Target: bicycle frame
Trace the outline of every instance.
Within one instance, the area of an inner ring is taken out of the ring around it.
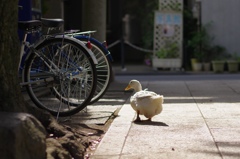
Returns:
[[[61,116],[68,116],[77,113],[85,108],[91,100],[95,92],[97,84],[97,76],[96,65],[98,65],[98,61],[95,56],[95,55],[85,43],[74,38],[68,36],[63,33],[45,34],[43,26],[44,26],[53,30],[60,29],[63,24],[63,19],[42,19],[40,20],[18,21],[18,29],[24,31],[21,43],[19,63],[18,65],[19,73],[22,73],[22,81],[20,82],[20,86],[25,86],[27,92],[33,104],[40,108],[48,111],[52,114],[58,117]],[[40,36],[37,36],[37,41],[33,43],[27,41],[28,34],[32,34],[40,32]]]
[[[70,39],[80,44],[83,48],[87,50],[89,55],[90,55],[93,60],[95,65],[98,63],[98,62],[93,52],[89,49],[88,49],[84,43],[76,39],[66,36],[63,34],[61,35],[47,36],[42,39],[41,39],[35,44],[30,45],[26,40],[28,34],[26,33],[22,42],[20,54],[19,68],[20,70],[20,65],[22,61],[23,60],[27,60],[30,55],[29,52],[25,54],[27,54],[27,55],[25,59],[22,58],[24,54],[24,51],[26,47],[30,50],[31,53],[35,53],[38,57],[42,59],[48,67],[48,68],[52,70],[52,72],[55,72],[55,76],[59,70],[59,68],[51,61],[35,49],[35,47],[39,46],[42,42],[49,38],[60,38],[64,40],[65,39]],[[22,86],[32,84],[36,84],[42,82],[50,82],[54,80],[54,78],[52,77],[44,79],[37,80],[39,81],[21,82],[20,85]],[[72,73],[74,74],[69,75],[71,74],[67,75],[70,77],[78,75],[80,73],[74,72]],[[55,69],[51,69],[53,68],[49,66],[49,62],[53,67]],[[81,71],[81,69],[78,69],[78,71]],[[57,70],[57,72],[56,71],[53,70]],[[60,49],[61,51],[61,48]],[[24,67],[23,68],[24,70]]]
[[[96,32],[95,30],[91,31],[78,32],[80,31],[78,30],[68,30],[70,31],[65,31],[65,35],[67,35],[74,38],[78,39],[79,36],[83,38],[95,41],[96,43],[100,43],[100,42],[93,38],[91,38],[91,34],[92,34]],[[105,43],[107,42],[102,42],[104,43],[101,43],[103,51],[104,49],[105,55],[110,61],[113,61],[113,59],[111,55],[111,54],[107,48]]]

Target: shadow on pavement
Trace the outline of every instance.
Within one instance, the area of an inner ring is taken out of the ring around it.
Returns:
[[[142,120],[144,121],[138,122],[134,121],[132,122],[138,125],[146,125],[159,126],[168,126],[166,127],[170,126],[166,124],[167,123],[156,121],[150,121],[144,120],[146,121]]]

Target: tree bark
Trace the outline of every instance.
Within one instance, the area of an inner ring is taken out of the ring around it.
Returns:
[[[19,45],[19,40],[17,32],[18,12],[18,0],[0,0],[0,15],[1,19],[0,24],[0,111],[17,112],[25,112],[26,110],[24,104],[23,96],[21,94],[18,75],[18,64],[20,52]]]
[[[19,74],[18,71],[18,65],[20,57],[20,42],[18,36],[18,0],[0,0],[0,15],[1,19],[0,24],[0,111],[13,112],[24,112],[29,113],[36,117],[45,127],[48,127],[52,122],[56,122],[54,118],[50,113],[40,109],[34,106],[29,105],[24,99],[21,91]]]
[[[29,113],[36,117],[42,124],[45,128],[48,135],[46,141],[47,143],[47,147],[46,151],[48,158],[83,158],[85,150],[88,144],[87,140],[82,140],[83,136],[74,131],[70,128],[67,128],[57,123],[54,117],[48,112],[40,109],[34,106],[30,106],[24,99],[22,95],[19,83],[18,65],[20,57],[20,49],[19,40],[17,32],[18,12],[18,0],[1,0],[0,3],[0,62],[0,111],[11,112],[24,112]],[[0,136],[0,139],[5,136]],[[81,140],[78,139],[81,138]]]

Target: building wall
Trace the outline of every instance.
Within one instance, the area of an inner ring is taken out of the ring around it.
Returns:
[[[67,0],[69,1],[64,1],[64,22],[65,30],[72,30],[70,29],[77,30],[82,30],[82,1],[80,0]]]
[[[212,25],[210,29],[210,33],[212,33],[215,38],[214,40],[216,44],[217,44],[221,45],[225,47],[229,53],[232,53],[236,52],[240,57],[240,46],[239,42],[240,34],[240,17],[239,19],[240,11],[240,0],[201,0],[202,6],[202,24],[205,24],[212,21]]]
[[[44,2],[44,6],[41,7],[47,7],[43,10],[45,10],[45,13],[43,15],[44,18],[63,18],[63,5],[62,1],[56,0],[45,0]]]

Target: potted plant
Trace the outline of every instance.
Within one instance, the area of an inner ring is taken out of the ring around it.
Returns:
[[[179,57],[179,48],[176,42],[172,42],[172,43],[168,41],[169,42],[166,42],[165,46],[157,52],[156,51],[156,56],[159,58],[175,58]]]
[[[227,56],[226,51],[227,50],[223,47],[219,45],[214,45],[216,46],[213,46],[211,50],[213,55],[215,55],[215,57],[213,57],[212,64],[213,68],[213,72],[217,73],[221,73],[224,72],[224,67],[226,60],[225,60]]]
[[[202,58],[203,70],[206,71],[210,71],[211,61],[214,57],[216,53],[214,53],[216,52],[212,50],[214,50],[214,46],[211,46],[210,42],[209,44],[204,46],[202,49]]]
[[[214,38],[210,36],[207,31],[207,27],[210,25],[208,24],[201,27],[201,28],[196,31],[195,30],[192,34],[192,37],[189,41],[188,39],[188,46],[192,51],[192,57],[191,62],[193,70],[195,70],[200,71],[202,68],[202,66],[205,66],[204,68],[208,68],[206,67],[207,65],[209,70],[210,67],[209,50],[211,48],[211,44],[213,39]]]
[[[154,57],[152,62],[154,67],[169,68],[179,68],[181,67],[180,50],[180,46],[177,42],[167,41],[166,40],[165,45],[163,45],[161,49],[156,52],[155,53],[155,57]]]
[[[232,73],[238,72],[239,62],[235,60],[227,60],[227,64],[228,70],[231,74]]]
[[[192,58],[191,61],[191,63],[193,71],[201,71],[202,69],[202,65],[203,67],[201,60],[200,60],[197,58]]]
[[[144,59],[144,63],[148,66],[152,66],[152,55],[150,54],[146,54]]]
[[[230,58],[231,59],[227,60],[227,67],[229,72],[232,73],[238,72],[239,66],[239,61],[240,59],[236,53],[235,53],[231,55],[230,54]]]

